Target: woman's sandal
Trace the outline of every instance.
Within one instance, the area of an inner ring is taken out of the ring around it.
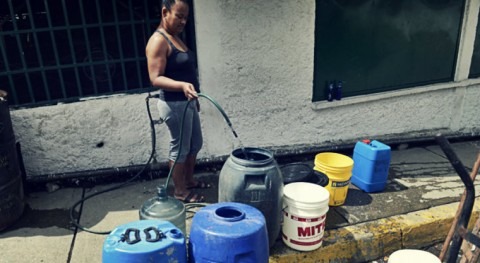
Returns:
[[[212,187],[213,186],[208,183],[200,180],[197,180],[197,183],[195,185],[187,187],[187,189],[207,189]]]
[[[176,199],[181,201],[185,203],[200,203],[205,201],[205,197],[192,192],[190,192],[187,196],[183,197],[181,197],[174,195],[174,196]]]

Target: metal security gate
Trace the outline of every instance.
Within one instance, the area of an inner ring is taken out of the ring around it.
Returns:
[[[150,85],[146,68],[145,51],[146,42],[160,20],[160,0],[6,0],[2,0],[0,4],[0,88],[9,92],[10,105],[36,105],[77,100],[82,97],[143,90]],[[193,39],[193,23],[188,23],[192,25],[186,29],[186,36]]]

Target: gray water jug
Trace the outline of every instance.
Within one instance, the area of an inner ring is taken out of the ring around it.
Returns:
[[[180,201],[172,197],[168,197],[165,187],[157,187],[158,192],[156,196],[146,201],[142,206],[139,211],[139,218],[142,220],[163,220],[168,221],[175,225],[179,229],[180,229],[185,236],[187,235],[186,230],[186,210],[184,204]]]
[[[230,155],[223,166],[219,178],[219,189],[218,202],[235,202],[242,203],[253,206],[262,212],[266,220],[269,242],[269,246],[272,247],[280,232],[281,226],[282,210],[283,178],[280,169],[271,152],[264,149],[246,147],[248,148],[235,149]]]

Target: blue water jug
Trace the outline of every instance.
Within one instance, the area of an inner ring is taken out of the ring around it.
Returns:
[[[225,263],[245,263],[249,262],[254,263],[266,263],[269,259],[269,249],[267,231],[263,214],[257,209],[251,206],[244,204],[232,202],[224,202],[206,206],[198,211],[195,215],[192,220],[189,241],[189,262],[204,263],[220,262]]]
[[[156,262],[174,262],[183,263],[187,262],[186,242],[183,233],[170,222],[161,220],[141,220],[119,226],[112,231],[106,238],[103,245],[102,260],[103,263],[133,263]]]
[[[384,190],[387,182],[388,172],[391,156],[391,147],[378,141],[374,140],[369,143],[363,142],[357,142],[355,146],[353,155],[354,165],[352,172],[351,182],[356,186],[366,192],[379,192]]]

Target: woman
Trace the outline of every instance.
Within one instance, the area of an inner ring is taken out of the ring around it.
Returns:
[[[197,154],[202,147],[203,141],[198,111],[199,111],[198,97],[199,85],[195,61],[195,55],[187,47],[179,37],[186,24],[189,11],[188,3],[184,0],[162,0],[162,17],[160,25],[148,41],[146,48],[146,55],[150,80],[153,86],[159,88],[160,96],[158,106],[160,113],[160,118],[164,120],[169,129],[171,137],[169,159],[170,169],[177,160],[171,176],[175,187],[174,197],[187,203],[204,201],[204,197],[192,192],[192,188],[209,188],[209,184],[194,179],[194,168]],[[189,100],[196,100],[190,103],[183,123],[183,136],[181,148],[179,147],[183,112]]]

